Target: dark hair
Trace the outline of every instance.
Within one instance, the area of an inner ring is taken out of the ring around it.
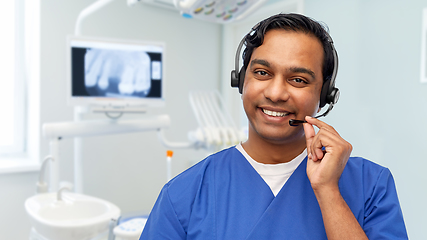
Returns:
[[[246,47],[243,53],[243,66],[245,71],[247,67],[254,49],[263,44],[265,34],[270,30],[275,29],[283,29],[289,31],[295,31],[314,35],[322,44],[324,51],[324,59],[322,68],[323,82],[324,83],[332,77],[334,65],[334,58],[333,49],[331,45],[332,40],[328,32],[327,27],[308,17],[298,14],[291,13],[289,14],[284,14],[280,14],[274,15],[262,21],[254,27],[252,31],[245,36],[245,43]]]

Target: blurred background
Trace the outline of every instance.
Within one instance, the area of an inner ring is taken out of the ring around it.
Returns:
[[[268,0],[257,10],[244,19],[225,24],[186,18],[174,9],[141,2],[129,7],[124,0],[116,0],[87,18],[82,25],[82,35],[86,36],[161,42],[165,43],[164,77],[165,85],[165,107],[149,109],[146,115],[169,114],[172,123],[164,135],[171,141],[187,141],[187,135],[197,124],[188,99],[188,93],[193,90],[209,90],[216,89],[222,94],[228,110],[237,124],[243,128],[247,125],[241,106],[239,90],[230,88],[230,71],[234,69],[234,57],[237,45],[242,37],[257,22],[268,16],[281,12],[300,12],[328,25],[339,56],[339,67],[336,85],[341,91],[341,97],[334,109],[324,120],[337,129],[341,136],[352,144],[354,149],[352,155],[364,157],[389,168],[394,176],[408,232],[410,239],[425,239],[427,187],[426,160],[427,124],[427,83],[421,82],[421,65],[422,39],[427,33],[422,31],[423,9],[427,7],[427,2],[422,0],[353,0],[349,1],[331,0]],[[21,121],[26,134],[23,143],[27,156],[15,159],[4,153],[0,158],[0,233],[1,239],[28,239],[31,225],[24,208],[24,201],[34,194],[41,160],[49,153],[49,143],[41,134],[42,123],[73,121],[75,109],[67,103],[67,36],[74,34],[77,15],[94,0],[44,0],[34,2],[29,11],[36,15],[34,34],[25,41],[36,45],[30,67],[31,70],[22,92],[25,101],[22,106],[16,109],[23,112],[15,122]],[[160,142],[155,131],[107,136],[84,138],[82,144],[84,193],[107,200],[117,205],[126,214],[148,214],[166,180],[166,148]],[[174,149],[172,164],[172,175],[177,175],[212,152],[202,149]],[[72,140],[64,139],[59,143],[60,169],[61,180],[73,182],[73,168],[74,144]],[[105,117],[98,114],[86,114],[85,119],[95,119]],[[139,115],[125,114],[121,119],[136,119]],[[1,83],[9,80],[2,78]]]

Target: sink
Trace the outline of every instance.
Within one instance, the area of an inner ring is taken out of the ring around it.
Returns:
[[[45,193],[36,195],[27,199],[25,203],[25,208],[28,214],[33,227],[42,236],[50,240],[85,240],[90,239],[108,230],[111,219],[117,219],[120,215],[120,209],[113,204],[105,200],[86,195],[71,192],[59,193]]]

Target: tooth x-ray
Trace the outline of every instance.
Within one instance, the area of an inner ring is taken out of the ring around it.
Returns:
[[[85,86],[88,92],[96,90],[98,92],[91,95],[97,95],[116,96],[117,94],[122,95],[131,95],[136,94],[140,96],[146,96],[151,88],[151,63],[149,55],[143,51],[124,51],[101,49],[88,49],[85,55]]]
[[[162,57],[163,49],[153,45],[139,46],[128,44],[117,44],[91,41],[89,42],[74,42],[71,46],[71,85],[72,97],[79,97],[112,98],[120,99],[127,98],[162,98]]]

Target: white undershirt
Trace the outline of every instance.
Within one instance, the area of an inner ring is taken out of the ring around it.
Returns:
[[[307,155],[306,149],[299,155],[291,161],[286,163],[272,164],[266,164],[260,163],[251,158],[243,148],[241,144],[236,145],[236,147],[243,155],[263,179],[267,184],[270,187],[275,197],[295,170]]]

